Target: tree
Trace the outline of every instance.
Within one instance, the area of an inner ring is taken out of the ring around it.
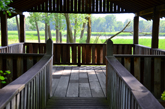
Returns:
[[[39,31],[38,22],[39,21],[41,20],[41,13],[28,13],[31,15],[27,18],[29,18],[29,21],[31,25],[31,29],[32,29],[36,28],[38,37],[38,41],[40,44],[40,35]]]
[[[116,30],[114,28],[116,25],[116,16],[112,15],[108,15],[106,16],[105,17],[106,21],[106,25],[105,25],[107,29],[106,31],[112,32]]]
[[[9,0],[0,0],[0,11],[3,11],[4,13],[7,12],[11,17],[11,12],[15,11],[14,10],[14,8],[8,6],[8,4],[9,4],[13,1]]]

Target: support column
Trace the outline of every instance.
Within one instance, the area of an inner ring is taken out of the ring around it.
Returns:
[[[25,42],[25,16],[24,15],[20,15],[20,42]]]
[[[139,42],[139,16],[137,14],[134,18],[134,31],[133,44],[138,44]]]
[[[1,12],[1,46],[8,46],[8,33],[7,30],[8,32],[7,27],[7,13],[3,14],[3,12]]]
[[[159,36],[159,26],[160,20],[159,16],[160,14],[158,10],[157,12],[155,8],[154,10],[153,19],[152,32],[152,46],[150,47],[154,48],[158,48]]]

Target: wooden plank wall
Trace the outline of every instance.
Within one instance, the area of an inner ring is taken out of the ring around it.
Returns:
[[[0,83],[0,88],[1,88],[7,84],[8,84],[16,79],[29,69],[42,58],[43,55],[33,54],[34,55],[26,54],[27,55],[23,54],[8,54],[2,53],[4,54],[0,54],[0,70],[4,71],[5,72],[7,70],[11,72],[11,74],[7,75],[7,79],[6,82],[8,83],[4,84]]]
[[[33,7],[29,10],[27,11],[32,12],[47,12],[64,13],[130,13],[130,11],[128,11],[125,9],[124,9],[120,6],[111,1],[111,2],[108,0],[99,0],[101,1],[95,0],[59,0],[61,1],[55,0],[50,0],[46,1],[42,3],[37,5],[38,6]],[[41,6],[42,4],[42,8]]]
[[[55,44],[54,42],[53,55],[54,53],[53,64],[59,64],[76,65],[105,65],[106,63],[106,58],[105,60],[106,52],[106,44]],[[45,53],[46,49],[45,48],[45,44],[43,43],[25,43],[24,45],[24,49],[25,53],[37,53],[41,54]],[[132,54],[133,52],[133,44],[114,44],[114,54]]]
[[[119,60],[124,67],[133,75],[149,90],[153,93],[156,98],[160,99],[161,95],[165,88],[165,56],[156,56],[152,55],[144,56],[122,56],[116,55],[115,57]]]

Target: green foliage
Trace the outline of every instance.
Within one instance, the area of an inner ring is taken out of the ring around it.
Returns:
[[[7,82],[5,80],[7,79],[6,75],[10,74],[12,72],[8,71],[3,72],[1,69],[0,71],[0,79],[1,83],[5,84]]]
[[[8,4],[9,4],[13,1],[11,0],[0,0],[0,11],[3,11],[5,13],[6,11],[9,15],[10,16],[11,16],[11,12],[14,11],[14,8],[8,6]]]
[[[165,91],[164,91],[161,96],[161,98],[164,102],[165,100]]]

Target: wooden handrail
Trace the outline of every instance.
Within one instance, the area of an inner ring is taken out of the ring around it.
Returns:
[[[24,108],[24,109],[28,108],[40,109],[44,109],[46,105],[46,101],[52,96],[52,88],[51,90],[52,82],[52,64],[53,60],[52,51],[53,44],[52,46],[52,42],[50,39],[46,42],[49,43],[49,49],[42,59],[38,62],[26,72],[14,81],[9,84],[0,90],[0,109],[4,109],[5,108],[7,109],[11,107],[12,109],[19,108]]]
[[[128,109],[164,109],[164,108],[151,93],[151,92],[146,89],[135,77],[131,75],[129,71],[114,57],[112,56],[108,56],[110,57],[106,57],[107,61],[107,97],[110,103],[110,107],[113,109],[122,109],[122,108],[126,109],[130,108]]]
[[[151,92],[138,81],[126,68],[130,68],[130,64],[126,64],[125,68],[114,56],[113,53],[113,42],[110,40],[108,40],[107,43],[107,47],[111,49],[108,50],[107,48],[107,53],[106,60],[107,58],[106,71],[106,88],[107,98],[110,103],[110,108],[115,109],[140,109],[164,109],[164,108],[151,93]],[[133,60],[133,62],[139,62],[138,60]],[[134,64],[138,67],[140,63],[136,64],[138,63]],[[130,62],[131,62],[131,60],[127,60]],[[138,70],[139,70],[139,68],[135,69]],[[158,70],[160,69],[155,69]],[[129,56],[131,56],[130,54]],[[121,60],[120,58],[119,60]]]

